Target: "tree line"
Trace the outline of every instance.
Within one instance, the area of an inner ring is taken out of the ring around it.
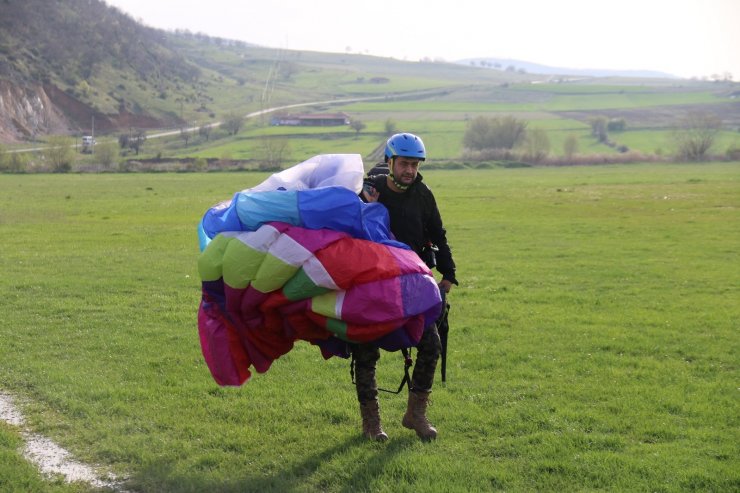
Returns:
[[[541,164],[550,157],[552,149],[550,138],[546,130],[541,128],[529,128],[529,122],[511,115],[490,117],[478,116],[468,123],[463,139],[464,157],[471,160],[517,160],[533,164]],[[711,113],[703,112],[690,112],[679,120],[677,127],[671,133],[677,150],[676,155],[678,159],[690,161],[699,161],[707,159],[711,150],[722,127],[722,120]],[[591,136],[599,143],[614,148],[621,153],[630,152],[626,145],[619,145],[610,138],[611,134],[625,131],[628,123],[622,118],[608,118],[604,116],[597,116],[590,119]],[[562,154],[566,161],[571,160],[579,153],[580,141],[576,134],[569,134],[563,142]],[[736,149],[729,149],[728,154],[738,153]],[[642,154],[635,158],[646,159]]]
[[[659,157],[636,153],[628,155],[628,149],[613,142],[611,135],[627,128],[625,119],[611,119],[601,116],[590,118],[591,137],[597,142],[616,148],[621,154],[592,156],[580,154],[581,138],[572,132],[562,142],[562,152],[554,152],[549,134],[545,129],[530,126],[529,122],[511,114],[492,117],[479,116],[469,121],[463,136],[463,159],[469,161],[515,161],[532,164],[587,164],[591,162],[625,162],[655,160]],[[715,115],[703,112],[692,112],[680,119],[672,134],[678,160],[699,161],[715,158],[710,153],[722,128],[722,121]],[[0,172],[70,172],[77,160],[74,138],[61,136],[50,138],[44,151],[33,160],[28,154],[6,152],[0,145]],[[102,169],[111,170],[114,164],[121,163],[120,157],[132,153],[138,156],[147,140],[146,133],[138,128],[119,135],[117,141],[108,141],[94,146],[95,160]],[[278,170],[290,156],[290,143],[289,138],[262,136],[255,152],[255,160],[261,170]],[[196,135],[201,142],[210,141],[214,128],[210,124],[191,129],[182,128],[179,135],[186,148]],[[231,112],[222,124],[222,133],[232,137],[240,132],[244,122],[244,118]],[[353,119],[350,125],[356,136],[367,127],[361,120]],[[391,135],[397,131],[397,124],[388,118],[385,123],[385,135]],[[740,150],[735,146],[727,150],[727,159],[740,160]]]

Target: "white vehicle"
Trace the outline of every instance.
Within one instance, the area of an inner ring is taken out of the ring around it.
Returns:
[[[93,151],[93,147],[95,146],[96,142],[93,136],[83,136],[82,139],[82,153],[92,153]]]

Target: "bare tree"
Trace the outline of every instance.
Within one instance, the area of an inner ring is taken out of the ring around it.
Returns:
[[[100,164],[103,169],[107,169],[111,167],[115,162],[117,157],[118,151],[115,142],[106,142],[98,145],[95,153],[95,157]]]
[[[713,145],[717,135],[721,129],[722,121],[716,116],[710,113],[704,112],[691,112],[679,122],[679,127],[674,133],[674,138],[676,142],[678,151],[678,155],[682,158],[694,161],[699,161],[705,158],[707,154]]]
[[[468,123],[468,127],[464,135],[463,141],[464,147],[473,150],[504,149],[508,150],[512,149],[524,141],[527,132],[526,129],[528,123],[513,116],[509,115],[501,117],[488,118],[480,116],[475,118]]]
[[[198,130],[199,135],[205,139],[206,141],[210,141],[210,136],[212,132],[212,127],[213,126],[205,124],[207,125],[202,125]]]
[[[510,115],[493,119],[491,128],[494,145],[494,148],[512,149],[521,143],[526,138],[528,122],[519,119]]]
[[[569,134],[563,144],[563,150],[565,155],[567,159],[572,159],[574,155],[578,153],[579,149],[579,144],[577,136],[574,134]]]
[[[608,141],[608,119],[603,116],[598,116],[589,119],[589,123],[591,127],[592,131],[592,135],[597,138],[600,143],[604,143]]]
[[[260,149],[261,153],[259,166],[261,170],[275,170],[280,168],[285,158],[290,152],[290,144],[288,139],[284,138],[271,138],[264,135],[261,139],[261,144]]]
[[[610,132],[623,132],[627,128],[627,124],[625,118],[613,118],[608,121],[607,126],[607,130]]]
[[[185,128],[181,128],[180,131],[180,137],[184,142],[185,147],[187,147],[189,141],[192,136],[192,132],[189,129]]]
[[[386,135],[392,135],[396,133],[397,133],[397,129],[396,122],[389,118],[385,122],[385,131]]]
[[[241,128],[244,120],[241,116],[231,113],[226,116],[224,126],[230,135],[236,135]]]
[[[146,133],[142,130],[137,130],[130,135],[128,141],[128,147],[134,150],[138,157],[140,149],[143,145],[146,140]]]
[[[468,122],[467,128],[463,140],[463,147],[474,150],[483,150],[488,148],[488,137],[490,133],[490,119],[480,116]]]
[[[528,131],[524,143],[524,160],[534,163],[538,163],[545,159],[549,155],[551,146],[549,137],[546,130],[539,128],[535,128]]]
[[[360,120],[352,120],[350,124],[350,126],[356,133],[356,138],[358,137],[360,132],[366,128],[366,124]]]
[[[284,80],[291,80],[294,74],[298,72],[298,66],[296,63],[289,61],[281,61],[279,68],[279,73],[280,77]]]

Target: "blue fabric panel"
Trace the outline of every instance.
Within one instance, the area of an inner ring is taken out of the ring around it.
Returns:
[[[242,231],[243,229],[235,210],[237,193],[232,200],[223,202],[209,209],[205,214],[201,222],[202,228],[206,236],[212,239],[218,234],[225,231]]]
[[[300,215],[298,210],[297,191],[291,190],[278,190],[276,191],[252,192],[240,192],[237,196],[236,210],[242,225],[242,230],[255,231],[265,223],[273,221],[283,222],[300,227]]]

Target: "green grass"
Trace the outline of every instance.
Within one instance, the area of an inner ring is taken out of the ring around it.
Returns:
[[[429,415],[441,432],[437,442],[425,445],[399,423],[406,403],[402,397],[382,395],[381,406],[389,443],[366,443],[360,436],[358,411],[345,360],[323,361],[317,349],[303,343],[240,389],[221,389],[211,380],[200,353],[195,319],[199,293],[195,225],[207,207],[263,180],[265,174],[0,175],[0,233],[3,237],[0,342],[0,388],[23,398],[28,425],[73,451],[77,457],[127,476],[135,491],[737,491],[740,487],[740,401],[737,363],[740,280],[740,168],[738,163],[425,172],[440,204],[457,262],[461,285],[453,291],[447,385],[437,382]],[[54,491],[14,454],[19,438],[11,426],[0,426],[1,478],[20,491],[27,480],[38,491]],[[401,357],[384,353],[379,370],[380,384],[392,388],[401,377]]]
[[[677,146],[675,136],[673,131],[661,130],[645,130],[629,131],[622,132],[616,132],[609,134],[609,138],[617,143],[626,145],[630,148],[639,150],[648,153],[669,154],[674,152]],[[736,148],[740,147],[740,133],[733,131],[721,131],[717,135],[709,153],[723,155],[729,148]]]
[[[640,108],[647,108],[655,106],[697,104],[710,104],[720,102],[718,98],[709,92],[657,93],[610,92],[604,93],[564,94],[534,91],[530,93],[522,90],[512,95],[503,96],[498,94],[489,101],[472,100],[468,101],[442,100],[433,102],[423,101],[416,101],[380,103],[355,103],[347,107],[349,111],[396,111],[400,109],[408,111],[462,112],[486,112],[559,111],[598,110]]]
[[[72,493],[86,491],[90,489],[81,484],[66,484],[62,478],[45,479],[40,476],[34,466],[21,457],[18,452],[23,446],[23,442],[17,431],[4,422],[0,422],[0,491],[7,492],[19,492]]]

